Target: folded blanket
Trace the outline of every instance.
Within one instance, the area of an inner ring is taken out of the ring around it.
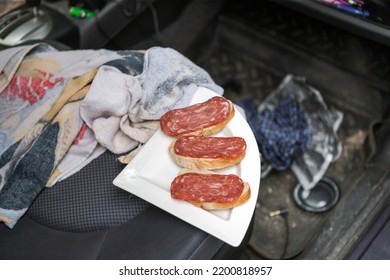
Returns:
[[[141,143],[145,143],[158,128],[158,120],[166,111],[187,105],[198,86],[205,86],[222,95],[222,88],[216,85],[207,73],[180,54],[170,48],[152,48],[145,52],[129,51],[88,50],[59,52],[46,45],[33,45],[0,52],[0,110],[0,210],[0,220],[11,228],[26,211],[34,199],[45,186],[50,186],[76,172],[107,149],[118,154],[130,151]]]

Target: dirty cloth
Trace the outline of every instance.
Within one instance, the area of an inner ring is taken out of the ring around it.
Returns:
[[[188,105],[198,86],[206,87],[220,94],[224,91],[217,86],[208,74],[174,49],[154,47],[143,52],[138,51],[81,50],[60,52],[45,43],[35,45],[9,49],[0,53],[0,218],[8,227],[12,228],[45,186],[51,187],[57,182],[75,173],[107,149],[116,154],[125,153],[146,142],[158,128],[158,120],[166,111]]]
[[[343,119],[343,113],[333,108],[328,109],[319,91],[306,83],[304,78],[287,75],[276,90],[274,91],[254,111],[255,105],[249,101],[239,102],[246,112],[248,121],[257,139],[260,153],[262,154],[263,164],[277,170],[291,169],[303,187],[308,191],[315,186],[323,176],[331,163],[339,158],[342,148],[337,132]],[[268,170],[267,166],[261,169]]]
[[[308,125],[303,112],[300,108],[293,96],[290,95],[280,100],[274,108],[266,108],[260,113],[258,112],[254,101],[250,99],[239,101],[246,108],[250,125],[255,135],[263,160],[275,169],[280,171],[287,169],[291,166],[295,159],[302,155],[311,140],[311,131]]]

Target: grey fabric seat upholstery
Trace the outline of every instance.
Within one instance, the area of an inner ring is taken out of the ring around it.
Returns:
[[[107,152],[101,156],[76,174],[61,182],[51,188],[45,189],[35,201],[27,213],[11,231],[4,224],[0,224],[0,259],[203,259],[222,258],[234,259],[239,257],[250,236],[251,227],[240,247],[235,248],[152,205],[114,186],[112,181],[124,166],[116,161],[116,156]]]

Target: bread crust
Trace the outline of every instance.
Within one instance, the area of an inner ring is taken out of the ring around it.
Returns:
[[[235,200],[231,202],[226,203],[208,202],[199,202],[187,201],[197,207],[207,210],[218,210],[229,209],[234,208],[243,204],[248,201],[251,195],[250,187],[249,183],[245,182],[244,183],[244,188],[240,196]],[[192,173],[211,174],[215,174],[217,173],[211,171],[205,170],[192,169],[192,170],[184,168],[180,171],[179,175],[181,175],[187,173]]]
[[[174,146],[177,140],[174,140],[169,147],[169,151],[172,157],[177,164],[185,168],[190,169],[198,169],[213,170],[225,168],[239,163],[245,158],[246,153],[245,151],[236,157],[224,158],[200,158],[183,156],[175,154]]]

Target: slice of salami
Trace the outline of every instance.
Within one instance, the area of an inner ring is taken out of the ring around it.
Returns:
[[[231,175],[194,173],[186,173],[176,177],[171,184],[171,196],[176,199],[185,200],[191,202],[205,202],[228,203],[236,200],[241,194],[244,188],[244,182],[237,175],[229,174]]]
[[[246,148],[246,143],[244,139],[240,137],[219,137],[197,136],[183,136],[176,140],[174,146],[174,151],[176,155],[195,158],[209,158],[213,159],[218,158],[227,158],[227,159],[239,157],[245,152]]]
[[[187,135],[200,130],[217,125],[224,122],[231,116],[232,110],[231,103],[226,99],[220,96],[216,96],[202,103],[195,104],[184,108],[171,110],[162,116],[160,120],[160,125],[163,132],[170,136],[178,136],[187,134]]]

